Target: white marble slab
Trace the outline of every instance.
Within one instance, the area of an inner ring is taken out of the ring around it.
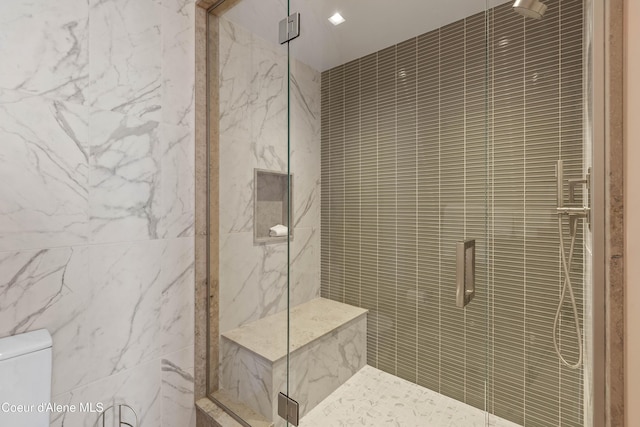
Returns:
[[[195,278],[194,264],[194,239],[191,237],[168,240],[164,242],[162,253],[156,262],[160,265],[159,278],[160,317],[155,321],[159,323],[160,347],[160,354],[164,355],[172,353],[187,346],[194,345],[194,331],[195,313],[194,294],[195,290],[194,283]]]
[[[301,403],[300,410],[303,415],[324,399],[366,364],[366,310],[327,300],[318,299],[293,309],[291,319],[291,352],[289,360],[276,350],[286,349],[287,335],[286,316],[278,315],[268,317],[236,330],[235,341],[223,336],[221,343],[221,389],[238,401],[242,402],[279,426],[285,426],[284,421],[277,416],[277,396],[279,392],[287,392]],[[255,353],[256,349],[265,353]],[[275,348],[279,343],[281,348]]]
[[[194,89],[195,79],[195,14],[196,2],[192,0],[162,0],[162,91],[161,95],[162,103],[162,123],[193,127],[195,110],[195,93]]]
[[[80,403],[102,403],[105,409],[113,405],[126,404],[132,407],[136,412],[140,427],[161,426],[161,376],[160,359],[156,359],[115,375],[104,378],[92,383],[52,397],[52,402],[63,405],[75,404],[77,408]],[[50,427],[97,427],[98,413],[76,411],[78,412],[61,412],[52,414]],[[129,413],[122,412],[127,417],[123,420],[133,424],[135,417],[129,417]],[[106,423],[110,426],[116,424]]]
[[[0,251],[13,251],[32,248],[44,248],[85,243],[88,235],[88,202],[89,144],[88,109],[79,105],[26,95],[20,92],[0,89],[0,191]]]
[[[180,374],[192,370],[192,358],[177,351],[193,346],[193,183],[194,19],[194,0],[35,0],[31,1],[0,1],[0,200],[0,320],[0,337],[46,327],[53,335],[53,393],[64,402],[100,399],[111,402],[121,397],[137,407],[143,426],[188,425],[186,412],[193,393]],[[94,426],[95,415],[55,416],[55,426]],[[167,399],[166,421],[161,421],[160,400]],[[160,394],[161,371],[165,386]]]
[[[88,101],[91,106],[101,110],[106,110],[160,121],[161,115],[160,106],[161,102],[162,66],[161,6],[157,0],[89,0],[90,7],[89,14],[90,25],[89,34],[89,44],[91,52],[89,67],[90,84],[88,92]]]
[[[0,336],[4,337],[37,329],[46,328],[51,332],[55,344],[58,331],[67,324],[75,321],[82,311],[87,301],[87,284],[89,277],[88,264],[89,256],[87,247],[63,248],[37,250],[18,252],[0,252],[0,277],[4,278],[0,283]],[[62,353],[57,345],[53,346],[54,365],[57,365]]]
[[[320,149],[321,145],[320,108],[320,72],[296,60],[292,60],[290,85],[291,91],[291,119],[290,162],[292,172],[295,176],[294,221],[296,227],[319,228],[320,220]]]
[[[253,232],[224,234],[220,237],[220,331],[227,331],[286,309],[287,303],[287,242],[272,244],[253,244]],[[320,270],[319,266],[320,238],[318,229],[298,228],[291,244],[291,273],[290,288],[292,305],[298,305],[318,297],[320,293]]]
[[[89,204],[90,208],[91,241],[97,243],[192,236],[194,232],[194,142],[192,130],[186,126],[176,126],[105,111],[93,111],[90,116],[91,131],[90,182]]]
[[[90,209],[91,241],[96,243],[139,240],[159,237],[158,226],[161,207],[160,173],[161,147],[158,122],[146,120],[107,111],[92,111],[90,119]]]
[[[162,407],[161,426],[166,427],[195,427],[196,423],[196,417],[194,399],[194,352],[193,345],[187,348],[163,357],[161,362],[162,376],[161,392],[162,396]]]
[[[87,0],[73,0],[55,1],[37,0],[35,1],[4,1],[0,2],[0,66],[0,88],[19,90],[31,94],[45,95],[51,99],[83,104],[85,100],[89,76],[88,25],[89,17]]]
[[[253,245],[253,233],[246,232],[220,235],[220,331],[228,331],[246,323],[271,315],[286,309],[286,286],[287,268],[286,243]]]
[[[338,328],[366,315],[367,310],[323,298],[319,298],[292,308],[289,323],[289,348],[292,353]],[[233,330],[220,334],[223,338],[233,342],[249,350],[270,362],[275,362],[285,357],[287,353],[287,333],[278,333],[278,331],[287,331],[288,313],[284,311],[245,325]]]
[[[189,126],[177,126],[161,123],[159,137],[161,146],[160,153],[160,170],[159,193],[157,233],[160,238],[170,238],[190,236],[194,236],[195,208],[195,157],[194,134]]]
[[[220,374],[220,388],[234,399],[246,405],[269,420],[273,420],[274,396],[274,381],[281,384],[286,373],[282,368],[278,369],[273,363],[238,345],[228,340],[222,339],[220,349],[221,353]],[[285,335],[286,331],[274,331],[272,335]]]
[[[294,353],[290,357],[289,382],[288,393],[300,403],[300,415],[304,416],[348,380],[366,364],[366,338],[367,330],[365,316],[347,324]],[[278,364],[278,369],[274,369],[274,381],[276,385],[276,391],[287,392],[286,377],[286,360],[282,359]],[[286,427],[284,420],[277,416],[277,411],[274,411],[273,418],[276,427]]]
[[[95,245],[81,248],[47,251],[37,257],[34,253],[14,254],[0,259],[0,266],[15,277],[9,290],[11,297],[16,291],[25,295],[20,304],[10,303],[2,310],[2,316],[18,322],[17,332],[45,327],[52,332],[54,344],[53,394],[60,394],[100,379],[135,367],[150,360],[193,344],[193,238],[106,245]]]
[[[225,20],[221,18],[219,29],[220,38],[219,45],[220,50],[219,57],[220,66],[219,70],[220,146],[220,233],[247,232],[252,230],[252,219],[253,169],[256,163],[251,151],[251,124],[250,120],[253,102],[250,82],[251,78],[250,60],[252,53],[250,32],[238,30]]]
[[[289,153],[287,127],[287,89],[288,85],[286,48],[256,36],[248,30],[225,19],[220,19],[220,304],[220,329],[224,332],[284,310],[287,303],[287,267],[291,264],[290,296],[292,305],[301,304],[319,296],[320,288],[319,189],[320,179],[320,73],[305,65],[293,61],[291,71],[291,149]],[[288,164],[288,153],[291,154],[291,171],[294,175],[293,210],[295,228],[290,263],[286,258],[287,246],[282,243],[259,245],[253,244],[253,216],[254,168],[286,172]]]
[[[388,426],[409,427],[482,427],[486,426],[497,427],[519,427],[517,424],[489,415],[483,411],[369,366],[365,366],[326,399],[301,419],[300,427],[353,426],[384,427]]]
[[[291,170],[295,177],[294,194],[294,218],[296,226],[313,228],[319,225],[320,133],[320,73],[303,64],[293,61],[291,76],[292,101],[291,110],[291,151],[287,151],[288,136],[287,131],[287,63],[286,50],[281,46],[272,44],[253,35],[249,31],[221,18],[220,23],[220,97],[221,213],[220,229],[222,233],[252,231],[252,191],[253,167],[285,172],[287,168],[288,154],[291,154]]]
[[[296,235],[291,244],[290,277],[290,291],[291,305],[296,306],[320,297],[320,235],[319,228],[295,228]]]
[[[282,46],[271,45],[257,38],[244,28],[239,27],[224,19],[220,19],[220,227],[221,233],[242,232],[252,231],[253,221],[253,168],[259,168],[283,172],[287,170],[287,111],[286,72],[287,68],[286,51]]]

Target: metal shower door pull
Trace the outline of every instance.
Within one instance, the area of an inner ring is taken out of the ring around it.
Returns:
[[[456,307],[464,308],[475,296],[475,239],[457,242],[456,247]]]

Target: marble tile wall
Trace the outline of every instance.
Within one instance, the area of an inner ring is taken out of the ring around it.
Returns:
[[[53,337],[53,399],[57,402],[99,401],[107,405],[124,401],[137,410],[142,426],[182,427],[196,424],[193,407],[194,177],[194,0],[62,0],[54,2],[39,0],[28,2],[0,2],[0,263],[0,333],[2,337],[41,328],[49,329]],[[62,413],[51,416],[51,426],[93,426],[97,414]]]
[[[273,44],[259,38],[231,21],[221,18],[219,22],[220,122],[220,331],[225,332],[246,323],[286,309],[287,263],[287,243],[253,244],[253,185],[254,167],[286,173],[287,167],[287,47]],[[319,262],[320,98],[320,72],[292,58],[291,65],[291,172],[294,176],[293,219],[295,230],[291,248],[291,303],[295,306],[319,296],[320,287]]]

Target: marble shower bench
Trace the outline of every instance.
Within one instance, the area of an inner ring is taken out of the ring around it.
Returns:
[[[366,314],[368,310],[325,299],[319,298],[291,308],[290,329],[290,396],[300,403],[300,416],[303,416],[345,382],[366,364]],[[281,391],[286,393],[287,316],[285,311],[253,322],[221,334],[221,358],[220,387],[228,394],[262,415],[276,426],[284,426],[286,422],[277,416],[277,395]]]

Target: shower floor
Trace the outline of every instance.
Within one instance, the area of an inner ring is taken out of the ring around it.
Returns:
[[[369,366],[365,366],[344,384],[301,419],[300,427],[376,426],[427,427],[484,427],[486,414],[478,409]],[[489,421],[490,427],[520,427],[519,425],[491,415]]]

